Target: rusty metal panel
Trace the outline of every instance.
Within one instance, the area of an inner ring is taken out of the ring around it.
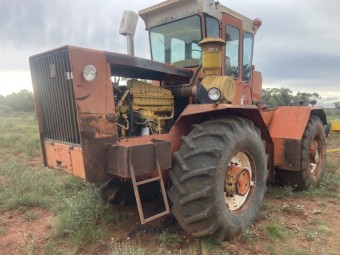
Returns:
[[[251,120],[261,131],[261,136],[268,144],[272,144],[272,140],[266,125],[264,122],[259,110],[256,106],[252,105],[244,105],[222,104],[196,104],[194,105],[192,104],[187,106],[175,123],[174,127],[170,130],[170,134],[176,130],[174,129],[178,129],[177,125],[181,122],[189,119],[189,123],[198,123],[205,120],[209,118],[214,118],[218,117],[221,118],[226,117],[229,115],[242,117]],[[188,125],[186,129],[190,128]]]
[[[126,178],[131,178],[129,166],[129,160],[134,167],[136,177],[144,174],[153,172],[157,170],[156,159],[157,158],[161,169],[169,169],[171,166],[171,143],[167,141],[154,140],[153,143],[138,145],[131,146],[109,145],[106,148],[106,160],[105,172],[121,177]]]
[[[256,106],[250,105],[245,105],[219,104],[218,105],[212,104],[197,104],[195,105],[188,105],[177,120],[175,124],[172,128],[169,133],[172,144],[172,150],[175,151],[180,148],[181,142],[178,138],[183,135],[187,135],[190,130],[190,125],[196,123],[200,123],[209,119],[216,118],[222,118],[230,116],[236,116],[245,118],[251,120],[257,128],[258,127],[261,131],[261,136],[266,142],[266,152],[268,155],[268,160],[269,178],[273,178],[274,166],[274,148],[272,139],[265,123],[261,115],[259,110]]]
[[[110,71],[106,61],[104,52],[69,46],[70,61],[72,70],[76,102],[78,111],[82,113],[103,114],[114,114],[114,104],[112,84]],[[95,66],[97,73],[96,78],[92,81],[86,81],[83,76],[83,70],[86,65],[91,65]],[[113,133],[114,129],[110,132]]]
[[[80,147],[73,144],[67,143],[60,143],[50,140],[44,140],[44,146],[46,150],[47,166],[52,168],[61,170],[68,173],[79,177],[85,179],[84,163],[83,162],[82,151]]]
[[[33,85],[36,99],[36,106],[38,113],[40,131],[43,135],[43,138],[51,139],[71,143],[80,144],[80,136],[78,126],[74,92],[73,88],[72,75],[69,58],[68,48],[60,48],[60,49],[35,56],[30,58],[30,63]]]
[[[273,138],[274,148],[275,153],[274,156],[274,164],[276,168],[295,171],[299,171],[301,168],[301,140],[296,139],[280,138]]]
[[[80,147],[76,146],[70,148],[70,153],[72,164],[72,171],[73,175],[81,178],[84,179],[86,178],[85,173],[83,157],[82,150]]]
[[[252,96],[254,100],[260,100],[262,95],[262,76],[261,72],[255,71],[253,71],[252,79],[253,85],[253,92],[252,90],[253,95]]]
[[[86,180],[90,182],[102,182],[110,179],[113,177],[104,172],[104,165],[105,143],[109,143],[113,144],[117,142],[117,133],[116,124],[114,121],[115,112],[114,107],[113,89],[112,87],[110,67],[107,63],[104,52],[76,47],[68,46],[70,54],[70,60],[72,71],[78,118],[81,140],[81,144],[83,156],[85,173]],[[92,81],[86,81],[83,76],[83,70],[85,66],[90,64],[94,65],[97,70],[96,78]]]
[[[311,110],[309,107],[295,106],[289,106],[285,107],[280,107],[261,112],[262,116],[268,128],[274,144],[274,166],[281,169],[298,171],[302,167],[300,166],[301,158],[301,141]]]
[[[280,138],[272,138],[274,147],[274,163],[275,167],[281,165],[282,165],[282,161],[283,159],[282,154],[283,156],[282,139]]]
[[[325,113],[322,108],[317,107],[297,106],[283,106],[285,107],[280,107],[263,111],[262,115],[272,137],[274,144],[274,165],[278,168],[287,170],[298,171],[301,169],[301,140],[311,113],[317,115],[326,123]]]
[[[282,164],[278,167],[282,169],[289,170],[297,171],[301,169],[301,140],[293,139],[282,139],[283,155]]]
[[[271,137],[282,138],[301,139],[311,112],[311,107],[295,106],[286,106],[284,107],[280,107],[275,110],[271,121],[268,126]],[[263,112],[264,116],[265,115],[270,113]]]

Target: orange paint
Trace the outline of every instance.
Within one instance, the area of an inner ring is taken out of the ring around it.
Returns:
[[[65,144],[52,141],[45,141],[44,143],[46,152],[47,164],[48,167],[61,170],[68,173],[81,178],[85,180],[85,174],[83,160],[82,150],[80,147],[69,144]]]
[[[297,106],[284,106],[262,111],[261,113],[264,121],[267,126],[273,141],[274,147],[274,165],[276,167],[288,170],[300,170],[300,144],[309,118],[312,113],[318,116],[324,121],[324,114],[322,108],[317,107]]]
[[[283,106],[285,107],[280,107],[276,109],[273,115],[272,119],[268,126],[270,134],[274,138],[282,138],[301,139],[304,131],[311,112],[311,110],[309,107],[293,106]],[[264,116],[266,113],[264,111]]]

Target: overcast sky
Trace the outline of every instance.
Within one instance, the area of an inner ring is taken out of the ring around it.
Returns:
[[[322,96],[322,104],[326,106],[340,100],[340,20],[339,16],[340,6],[340,0],[220,0],[220,3],[252,19],[258,17],[263,20],[263,24],[256,36],[254,58],[256,69],[262,71],[264,87],[287,87],[294,91],[317,92]],[[128,9],[137,12],[141,9],[160,2],[160,0],[132,0],[128,1],[110,0],[0,0],[0,94],[4,95],[24,89],[32,90],[28,62],[28,57],[35,54],[67,44],[122,53],[126,52],[126,39],[118,33],[122,11]],[[147,34],[144,29],[143,21],[139,19],[136,33],[135,54],[140,57],[150,58]]]

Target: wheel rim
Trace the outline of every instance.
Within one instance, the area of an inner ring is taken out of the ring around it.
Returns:
[[[312,141],[310,147],[310,155],[309,168],[312,175],[316,175],[318,172],[319,167],[321,160],[321,142],[319,138],[317,137],[315,137]]]
[[[238,152],[231,160],[228,166],[226,173],[225,181],[224,190],[225,203],[230,211],[236,211],[242,208],[246,204],[249,197],[255,184],[254,177],[254,169],[252,168],[251,159],[245,152]]]

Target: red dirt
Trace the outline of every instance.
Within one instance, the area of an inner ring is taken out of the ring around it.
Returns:
[[[242,235],[231,241],[222,243],[219,247],[230,254],[236,254],[240,255],[251,254],[292,254],[339,254],[340,246],[340,204],[339,200],[324,198],[316,198],[300,197],[281,199],[273,198],[269,191],[264,201],[268,208],[262,210],[261,214],[251,229],[251,238]],[[124,218],[120,224],[110,226],[109,233],[102,243],[94,247],[87,247],[80,251],[79,254],[111,254],[112,247],[128,245],[138,245],[149,254],[155,253],[159,254],[160,244],[158,240],[159,234],[166,229],[172,234],[177,235],[182,241],[163,248],[173,254],[186,254],[191,250],[193,254],[202,254],[200,243],[182,231],[177,224],[171,217],[154,221],[141,227],[139,222],[138,213],[135,207],[122,207],[118,208],[119,215]],[[0,254],[43,254],[44,247],[48,242],[52,232],[50,226],[53,216],[48,210],[36,208],[23,213],[16,211],[8,211],[0,215]],[[290,236],[286,239],[271,240],[268,236],[265,229],[272,219],[279,221]],[[329,162],[340,163],[340,152],[333,152],[327,155]],[[340,147],[339,140],[330,138],[329,149]],[[32,159],[30,165],[35,166],[42,166],[41,157]],[[6,177],[0,176],[0,185],[6,181]],[[28,220],[27,214],[35,215],[34,219]],[[288,252],[283,249],[290,249],[295,252]],[[271,244],[272,250],[268,249]]]
[[[322,203],[308,199],[290,199],[280,200],[266,197],[264,202],[272,204],[275,210],[265,210],[265,217],[261,217],[256,222],[252,231],[255,235],[253,244],[246,244],[247,241],[241,236],[229,242],[222,243],[222,246],[231,254],[283,254],[283,248],[287,248],[285,243],[286,239],[276,242],[266,237],[264,227],[270,220],[266,217],[272,217],[277,221],[283,222],[284,228],[288,230],[294,236],[289,236],[289,244],[292,249],[302,251],[301,254],[333,254],[340,249],[340,242],[338,238],[340,235],[340,206],[325,200]],[[291,211],[282,209],[286,206],[295,206],[299,205],[299,210],[293,210]],[[270,244],[274,245],[274,251],[269,253],[267,248]]]
[[[3,233],[0,236],[0,248],[1,254],[43,254],[42,248],[51,235],[51,229],[50,224],[53,219],[52,214],[46,210],[38,208],[34,208],[22,213],[18,211],[7,211],[0,216],[1,228]]]
[[[271,208],[265,209],[252,228],[254,243],[249,242],[242,236],[231,241],[222,243],[219,247],[231,254],[276,254],[281,255],[283,247],[292,245],[294,249],[309,254],[335,254],[340,245],[338,238],[340,234],[340,208],[339,203],[335,203],[331,200],[299,198],[277,199],[267,194],[265,200],[266,205],[271,204]],[[157,220],[144,226],[140,225],[136,208],[121,206],[119,210],[119,215],[125,218],[119,225],[112,225],[106,239],[96,247],[87,247],[78,253],[87,255],[98,254],[109,254],[113,247],[128,245],[140,246],[149,254],[159,252],[160,246],[158,239],[159,234],[165,229],[181,238],[180,242],[164,248],[174,254],[189,252],[190,246],[198,255],[201,249],[199,242],[183,232],[171,218]],[[17,211],[8,211],[1,216],[2,226],[5,230],[4,234],[0,236],[0,248],[1,254],[24,254],[43,254],[43,249],[51,235],[50,223],[53,219],[52,214],[42,209],[31,209],[27,211],[36,215],[36,219],[29,221],[25,215]],[[285,229],[294,237],[290,236],[286,244],[282,241],[269,239],[265,233],[265,226],[269,223],[271,218],[282,222]],[[275,250],[269,253],[267,248],[271,243]],[[308,238],[306,231],[311,232]]]

